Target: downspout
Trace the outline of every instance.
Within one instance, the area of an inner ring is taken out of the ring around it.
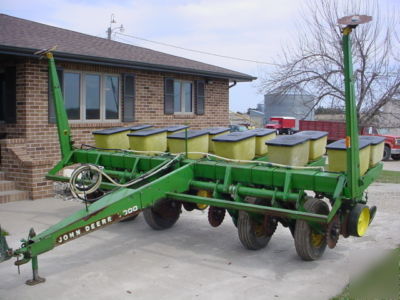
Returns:
[[[237,84],[237,81],[233,81],[233,82],[230,86],[229,84],[229,89],[233,87]]]

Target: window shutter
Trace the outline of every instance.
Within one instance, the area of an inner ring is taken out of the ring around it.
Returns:
[[[7,67],[5,71],[5,97],[4,117],[4,121],[7,123],[16,123],[16,68],[14,67]]]
[[[195,113],[198,115],[204,115],[205,111],[205,81],[201,80],[199,80],[195,82],[195,107]]]
[[[168,115],[173,114],[174,112],[174,80],[170,78],[165,78],[164,87],[164,113]]]
[[[55,109],[54,103],[52,90],[50,80],[50,74],[48,77],[48,122],[52,124],[55,124],[56,122]],[[61,90],[63,90],[63,69],[59,68],[57,68],[57,73],[60,85]]]
[[[125,122],[133,122],[135,119],[135,75],[133,74],[124,74],[123,77],[124,88],[123,91],[124,91],[123,96],[123,110],[122,121]]]

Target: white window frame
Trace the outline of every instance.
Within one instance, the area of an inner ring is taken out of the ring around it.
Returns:
[[[121,74],[103,73],[74,70],[64,70],[64,74],[67,73],[76,73],[80,74],[80,118],[77,120],[69,120],[69,122],[74,123],[110,123],[121,122],[122,116],[122,104],[121,91],[122,93]],[[86,88],[85,75],[95,75],[100,76],[100,119],[86,119]],[[105,119],[105,103],[106,99],[105,94],[105,86],[106,88],[105,80],[106,76],[112,76],[118,78],[118,119]],[[65,84],[63,82],[63,96],[64,94],[64,88]],[[63,76],[64,81],[65,76]]]
[[[194,113],[194,103],[194,82],[189,80],[187,80],[173,79],[175,84],[176,81],[181,83],[181,99],[180,98],[181,106],[181,110],[180,112],[176,112],[175,109],[175,99],[173,99],[174,110],[174,114],[183,115],[193,115]],[[182,99],[183,84],[182,83],[190,83],[191,85],[191,103],[192,111],[188,112],[185,111],[185,101],[183,100]],[[174,92],[174,98],[175,96],[175,90]]]

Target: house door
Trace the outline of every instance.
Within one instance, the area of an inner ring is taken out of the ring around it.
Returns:
[[[5,121],[4,115],[5,111],[5,106],[6,100],[5,102],[6,94],[5,84],[6,85],[5,79],[5,75],[4,73],[0,73],[0,123],[4,123]],[[0,139],[3,138],[4,133],[1,133],[0,131]]]
[[[0,70],[0,123],[16,123],[16,67],[5,67],[2,72]]]
[[[0,125],[4,123],[5,121],[4,115],[5,109],[4,110],[5,104],[5,78],[4,73],[0,73]],[[4,139],[6,137],[6,133],[4,132],[0,132],[0,139]],[[0,166],[2,161],[1,146],[0,148]]]

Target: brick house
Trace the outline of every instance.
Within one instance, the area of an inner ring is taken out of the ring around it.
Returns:
[[[65,104],[69,119],[75,145],[93,143],[91,131],[116,126],[125,126],[146,123],[161,126],[176,124],[188,124],[193,128],[202,128],[212,126],[227,126],[229,122],[229,82],[251,81],[255,78],[248,75],[211,65],[151,50],[38,23],[6,15],[0,13],[0,160],[0,203],[25,198],[35,199],[53,195],[52,183],[44,179],[46,173],[60,157],[58,140],[54,120],[54,110],[49,89],[47,61],[32,54],[37,50],[58,46],[54,54],[63,90]]]

